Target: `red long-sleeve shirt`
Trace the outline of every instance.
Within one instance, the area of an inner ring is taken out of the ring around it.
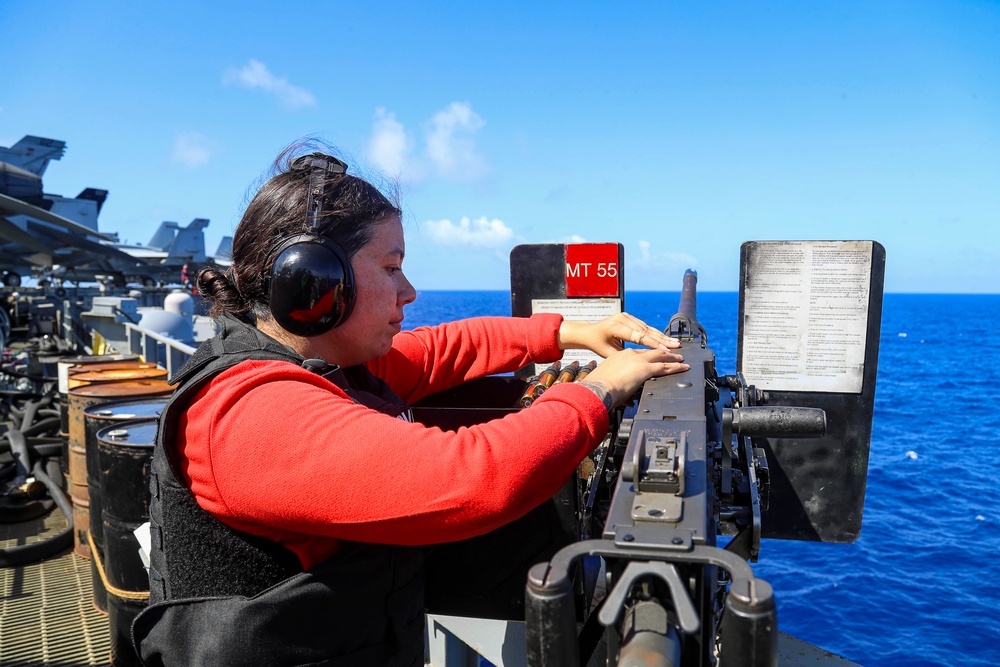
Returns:
[[[452,433],[395,418],[354,403],[341,389],[319,376],[285,361],[245,361],[215,377],[198,392],[181,418],[177,441],[181,476],[202,508],[233,528],[278,541],[294,552],[307,570],[337,552],[341,540],[408,545],[421,545],[465,539],[491,530],[521,516],[553,495],[606,433],[609,419],[601,400],[583,386],[568,384],[552,387],[527,410]],[[530,318],[477,318],[398,334],[388,355],[368,363],[369,369],[409,402],[477,377],[515,370],[530,362],[549,362],[561,357],[556,338],[561,316],[538,314]]]

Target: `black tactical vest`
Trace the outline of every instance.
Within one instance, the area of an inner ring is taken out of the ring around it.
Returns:
[[[285,360],[324,375],[357,402],[397,417],[408,407],[387,385],[360,366],[342,370],[315,359],[307,360],[260,331],[232,317],[222,317],[220,334],[202,345],[171,381],[180,385],[161,415],[151,470],[151,503],[150,606],[139,615],[133,626],[133,640],[146,667],[182,665],[247,666],[342,665],[404,667],[423,665],[423,578],[421,549],[345,542],[338,554],[305,572],[296,556],[283,545],[230,528],[199,507],[192,493],[179,480],[170,454],[178,418],[197,391],[214,376],[244,360]],[[295,483],[289,483],[290,494],[296,492]]]

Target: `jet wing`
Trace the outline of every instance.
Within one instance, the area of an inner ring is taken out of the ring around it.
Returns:
[[[56,239],[71,247],[90,251],[105,258],[118,260],[126,262],[128,266],[144,266],[145,262],[118,249],[113,246],[107,245],[71,234],[33,223],[28,221],[29,228],[39,233]]]
[[[75,232],[99,237],[108,240],[112,239],[72,220],[4,194],[0,194],[0,214],[15,215],[23,215],[56,225]]]
[[[41,253],[49,256],[49,260],[48,265],[51,265],[51,257],[53,253],[53,249],[34,236],[19,227],[0,215],[0,241],[7,242],[12,242],[37,253]]]

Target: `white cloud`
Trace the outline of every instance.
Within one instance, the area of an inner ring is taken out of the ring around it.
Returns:
[[[475,142],[475,136],[486,123],[474,110],[468,102],[453,102],[444,109],[435,114],[431,120],[426,137],[426,151],[428,157],[439,172],[446,176],[463,180],[472,180],[484,174],[487,170],[487,165],[483,157],[478,153]]]
[[[660,269],[693,268],[697,266],[697,259],[684,253],[657,253],[653,251],[651,243],[645,240],[638,240],[639,256],[633,259],[627,257],[629,265],[638,269]]]
[[[473,181],[487,173],[488,165],[478,150],[475,138],[485,122],[467,102],[453,102],[432,116],[424,125],[423,150],[415,153],[415,139],[395,114],[383,107],[376,108],[367,150],[367,159],[381,171],[411,182],[419,182],[432,175],[450,180]]]
[[[540,241],[533,241],[531,242],[544,244],[549,243],[572,244],[587,243],[586,238],[578,234],[573,234],[552,238],[552,237],[544,239]]]
[[[640,257],[638,261],[642,262],[646,262],[650,261],[651,256],[650,251],[651,246],[650,242],[641,239],[638,243],[640,250]]]
[[[470,246],[482,248],[495,248],[509,243],[514,235],[514,231],[498,219],[489,220],[485,216],[472,220],[468,217],[462,217],[457,225],[447,219],[426,221],[423,227],[433,242],[441,245],[456,246]]]
[[[228,85],[237,85],[251,89],[259,89],[276,97],[282,105],[291,110],[315,106],[316,100],[312,93],[302,88],[289,83],[286,79],[275,76],[266,65],[254,59],[250,59],[246,65],[239,69],[233,68],[226,71],[223,82]]]
[[[202,134],[191,131],[177,134],[173,143],[172,162],[191,167],[196,167],[208,162],[217,150],[217,145]]]
[[[403,124],[397,120],[394,113],[386,111],[385,107],[377,107],[368,149],[368,158],[382,171],[399,177],[407,167],[408,158],[412,150],[413,141],[407,133]]]

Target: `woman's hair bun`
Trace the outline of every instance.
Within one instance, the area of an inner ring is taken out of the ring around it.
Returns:
[[[246,305],[227,272],[213,267],[205,267],[199,273],[196,281],[199,294],[212,304],[209,311],[213,316],[228,312],[235,314],[241,314],[246,312]]]

